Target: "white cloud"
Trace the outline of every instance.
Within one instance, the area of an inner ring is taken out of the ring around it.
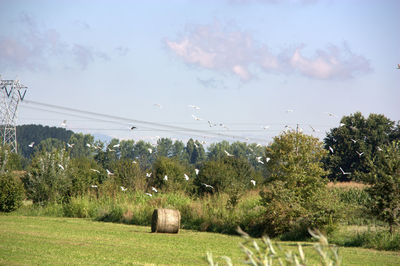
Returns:
[[[85,68],[98,58],[109,60],[109,56],[105,53],[91,48],[83,44],[77,44],[71,45],[63,41],[58,31],[54,29],[39,28],[34,18],[26,14],[22,14],[19,19],[20,30],[16,30],[16,35],[0,36],[0,70],[15,69],[19,70],[26,69],[33,71],[44,69],[49,69],[53,58],[63,62],[67,59],[75,59],[75,61],[80,67]]]
[[[251,80],[255,75],[249,69],[257,68],[269,73],[275,73],[288,74],[297,73],[310,78],[321,79],[345,79],[352,78],[358,74],[367,73],[372,70],[367,59],[363,56],[354,54],[345,44],[342,48],[331,44],[326,50],[319,49],[315,51],[313,56],[307,57],[302,54],[303,47],[299,47],[290,51],[282,51],[276,54],[271,53],[267,44],[259,43],[253,39],[251,35],[235,28],[223,27],[220,23],[216,22],[209,25],[199,25],[190,27],[182,38],[176,41],[166,40],[166,47],[186,63],[192,65],[207,69],[230,74],[239,78],[243,81]]]

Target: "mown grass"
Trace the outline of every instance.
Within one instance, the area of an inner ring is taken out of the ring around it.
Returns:
[[[0,219],[0,265],[12,265],[27,264],[31,265],[56,264],[80,264],[91,265],[96,264],[171,265],[207,265],[205,258],[207,251],[212,251],[214,259],[224,255],[231,257],[234,264],[240,264],[245,257],[237,245],[241,242],[241,237],[210,233],[198,232],[187,230],[181,230],[179,234],[152,234],[149,227],[110,223],[98,222],[87,219],[44,217],[31,217],[1,214]],[[343,265],[400,265],[400,252],[387,252],[356,248],[339,248],[339,253],[343,259]],[[310,258],[309,263],[315,264],[317,256],[312,248],[312,243],[303,243],[306,256]],[[298,245],[294,242],[278,242],[282,248],[295,250]]]

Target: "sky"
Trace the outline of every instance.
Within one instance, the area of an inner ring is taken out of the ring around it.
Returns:
[[[18,106],[17,124],[39,124],[53,126],[63,126],[74,131],[118,138],[155,142],[161,137],[183,140],[193,138],[208,143],[224,140],[267,143],[289,127],[323,139],[330,129],[339,126],[340,118],[359,111],[366,117],[371,113],[382,114],[394,121],[400,120],[400,70],[396,68],[400,61],[400,47],[399,20],[400,0],[356,0],[170,0],[126,1],[0,0],[0,75],[3,80],[18,80],[28,88],[25,98]]]

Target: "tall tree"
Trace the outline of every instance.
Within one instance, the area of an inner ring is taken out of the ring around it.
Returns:
[[[393,233],[393,226],[400,224],[400,141],[394,141],[387,145],[383,146],[382,150],[377,153],[373,159],[368,162],[371,169],[368,180],[371,186],[367,190],[371,196],[372,202],[371,211],[380,219],[388,223],[390,228],[390,233]]]
[[[360,112],[348,116],[344,116],[341,120],[341,126],[331,129],[324,140],[325,144],[325,148],[329,151],[329,155],[324,160],[326,168],[331,171],[329,178],[332,180],[346,181],[351,180],[361,180],[367,174],[369,170],[367,162],[373,158],[383,145],[388,144],[394,136],[394,122],[390,120],[383,115],[377,114],[370,114],[368,118],[364,118]]]

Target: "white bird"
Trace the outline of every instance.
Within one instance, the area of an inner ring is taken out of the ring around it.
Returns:
[[[352,139],[350,140],[354,143],[358,142],[356,140]]]
[[[118,144],[113,145],[113,148],[119,148],[120,146],[119,142]]]
[[[146,175],[147,177],[151,177],[152,173],[150,172],[151,173],[146,173]]]
[[[360,158],[361,158],[361,156],[365,153],[363,152],[359,153],[357,150],[356,152]]]
[[[34,146],[35,142],[31,142],[28,146],[31,148]]]
[[[100,173],[100,171],[96,169],[90,169],[90,170],[95,172]]]
[[[192,116],[195,120],[199,121],[204,120],[200,118],[195,116],[195,115],[192,114]]]
[[[345,172],[340,166],[340,169],[344,176],[345,175],[349,175],[351,173],[347,172]]]
[[[98,188],[98,186],[96,185],[91,185],[92,188]]]
[[[250,180],[250,182],[254,185],[252,186],[256,186],[256,181],[254,180]]]
[[[258,156],[260,157],[256,157],[258,163],[264,164],[265,163],[261,160],[262,158],[262,156]]]
[[[235,155],[233,155],[231,154],[225,150],[223,151],[225,152],[227,156],[231,157]]]
[[[258,143],[257,143],[256,147],[262,147],[262,144]]]
[[[158,190],[154,187],[151,187],[152,191],[156,192],[157,194]]]
[[[168,180],[168,176],[166,174],[164,177],[165,182],[166,181]]]
[[[188,105],[188,107],[198,110],[200,110],[200,107],[193,105]]]
[[[195,169],[196,176],[197,175],[199,174],[199,169]]]
[[[212,121],[208,121],[209,127],[213,127],[218,125],[215,123],[210,122]]]
[[[120,187],[123,192],[127,190],[128,189],[122,186],[120,186]]]
[[[138,163],[134,160],[131,162],[134,164]]]
[[[70,149],[71,148],[76,144],[71,144],[67,143],[67,145]]]
[[[109,152],[114,152],[116,151],[110,148],[108,146],[107,149]]]
[[[340,127],[345,126],[345,124],[344,123],[340,123],[339,126]]]
[[[325,112],[328,116],[335,117],[337,117],[335,114],[327,112]]]
[[[85,145],[90,148],[92,146],[88,143]]]
[[[290,113],[294,111],[295,110],[289,109],[288,110],[287,108],[286,113]]]
[[[107,169],[106,168],[107,175],[114,175],[114,173],[113,173]]]
[[[64,170],[64,167],[60,164],[58,164],[59,168],[62,168],[60,169]]]
[[[189,177],[185,172],[184,177],[186,181],[189,181]]]
[[[377,148],[378,151],[382,151],[382,147],[381,149],[378,145]]]
[[[266,158],[266,162],[268,163],[269,162],[271,158],[267,157]]]
[[[61,122],[61,127],[66,127],[66,124],[67,120],[63,120],[62,124]]]
[[[149,153],[151,154],[153,150],[150,148],[148,148]]]
[[[330,146],[329,145],[329,149],[333,154],[334,152],[334,151],[332,147]]]
[[[148,193],[144,193],[147,195],[151,197],[152,197],[152,194]]]
[[[268,125],[261,127],[265,130],[269,129],[270,126]]]
[[[207,189],[208,188],[214,189],[213,186],[203,183],[200,184],[204,185]]]
[[[162,108],[162,105],[157,103],[154,104],[152,104],[160,109]]]

